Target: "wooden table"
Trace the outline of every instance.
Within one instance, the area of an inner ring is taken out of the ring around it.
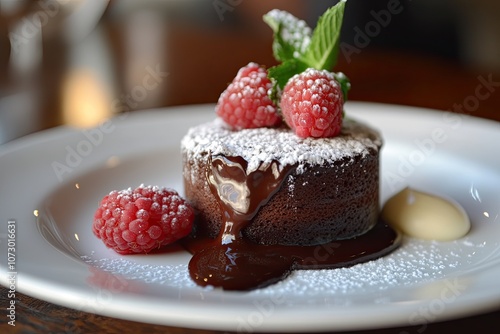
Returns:
[[[270,37],[268,32],[255,34],[237,29],[233,31],[216,29],[200,34],[200,29],[182,25],[164,26],[165,32],[155,36],[150,46],[156,45],[163,40],[165,48],[158,48],[159,55],[152,55],[148,63],[141,63],[141,54],[135,54],[136,59],[130,56],[130,42],[124,32],[126,28],[122,22],[110,20],[103,23],[101,34],[111,61],[110,76],[104,80],[98,79],[90,83],[101,83],[103,88],[114,88],[110,96],[117,98],[131,91],[148,66],[161,66],[166,73],[161,91],[156,92],[140,103],[126,106],[129,110],[197,103],[215,102],[218,96],[240,67],[250,61],[255,61],[269,66],[274,64],[270,48]],[[351,79],[353,87],[349,97],[353,100],[378,102],[417,106],[459,112],[477,117],[500,121],[500,73],[484,70],[467,68],[457,63],[427,55],[366,48],[349,61],[342,57],[336,69],[345,72]],[[148,333],[214,333],[207,330],[196,330],[139,323],[95,315],[56,305],[18,293],[16,327],[7,326],[4,315],[0,320],[0,332],[5,333]],[[75,60],[65,44],[56,38],[47,41],[42,66],[29,77],[28,84],[19,82],[1,73],[0,87],[11,89],[25,89],[36,93],[38,101],[31,113],[39,116],[33,122],[27,121],[26,127],[21,127],[9,140],[24,134],[48,128],[69,122],[65,114],[69,107],[64,104],[65,97],[75,97],[68,87],[68,79],[75,69]],[[436,333],[461,331],[470,332],[497,332],[500,324],[500,300],[498,309],[488,313],[435,324],[356,332],[356,333]],[[3,308],[8,302],[7,291],[3,286],[0,290],[0,304]],[[145,26],[146,33],[154,31],[154,26]],[[231,52],[227,51],[227,45],[232,45]],[[485,88],[487,81],[494,83]],[[91,95],[98,102],[99,96]],[[479,88],[482,95],[478,97]]]

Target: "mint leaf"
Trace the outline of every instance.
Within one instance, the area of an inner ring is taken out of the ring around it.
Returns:
[[[340,35],[346,0],[342,0],[336,5],[330,8],[319,18],[316,28],[311,33],[311,29],[304,21],[297,18],[288,12],[275,9],[263,16],[264,21],[269,25],[274,32],[273,51],[275,57],[281,64],[268,69],[268,77],[273,81],[273,87],[270,93],[270,98],[279,104],[279,94],[293,75],[303,72],[308,68],[331,71],[337,61],[339,50]],[[347,96],[350,89],[350,80],[342,73],[333,73],[341,88],[344,100],[347,101]]]
[[[286,84],[291,77],[296,74],[300,73],[304,71],[309,67],[304,63],[298,59],[291,59],[268,69],[268,77],[275,81],[280,89],[283,89]]]
[[[268,76],[271,80],[273,84],[272,89],[269,95],[272,101],[279,105],[279,94],[286,84],[291,77],[296,74],[302,72],[306,70],[308,66],[304,63],[297,59],[290,59],[276,66],[272,67],[268,69]]]
[[[273,43],[273,53],[277,61],[286,61],[293,58],[297,51],[294,45],[284,40],[282,33],[284,29],[282,24],[280,23],[278,27],[278,31],[275,35]]]
[[[344,102],[347,101],[348,97],[348,91],[350,90],[351,86],[349,78],[343,73],[341,72],[336,72],[338,73],[333,73],[335,78],[340,85],[343,94],[343,98]]]
[[[341,0],[338,4],[330,8],[319,18],[316,28],[314,29],[310,44],[301,58],[301,60],[311,67],[321,70],[322,69],[331,70],[336,65],[339,49],[340,35],[344,11],[346,0]]]
[[[286,11],[274,9],[263,16],[263,20],[270,26],[274,33],[273,48],[274,57],[280,62],[284,62],[288,60],[299,58],[305,51],[309,45],[311,38],[312,31],[305,21],[299,19]]]

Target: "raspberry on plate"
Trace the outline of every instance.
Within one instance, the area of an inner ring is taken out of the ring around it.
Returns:
[[[229,125],[238,130],[248,128],[269,127],[278,126],[281,122],[281,117],[277,112],[277,108],[270,98],[269,93],[273,86],[271,80],[268,78],[266,69],[252,62],[239,70],[236,76],[226,89],[220,96],[216,108],[216,114],[224,120]]]
[[[93,226],[93,233],[104,242],[106,246],[121,254],[147,253],[153,250],[169,244],[186,236],[191,232],[194,219],[194,211],[189,205],[177,192],[172,189],[141,185],[135,189],[129,189],[111,192],[102,199],[94,215]]]
[[[303,72],[295,75],[288,81],[283,90],[280,103],[281,111],[285,121],[291,129],[295,131],[298,136],[303,138],[310,137],[333,137],[339,134],[341,130],[342,122],[343,104],[344,104],[342,92],[340,85],[335,79],[333,73],[325,70],[320,70],[309,68]]]

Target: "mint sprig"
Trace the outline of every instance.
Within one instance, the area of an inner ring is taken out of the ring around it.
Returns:
[[[312,33],[312,29],[308,26],[306,22],[297,18],[288,12],[282,10],[274,9],[263,16],[263,20],[270,26],[274,33],[273,48],[273,52],[276,59],[281,62],[297,58],[299,56],[303,53],[309,45]]]
[[[333,73],[335,78],[340,85],[342,91],[344,103],[348,98],[348,93],[351,87],[350,81],[349,79],[344,73],[340,72]]]
[[[296,74],[305,71],[309,66],[305,63],[298,59],[290,59],[277,66],[272,67],[268,69],[268,76],[275,80],[279,87],[283,88],[291,77]]]
[[[345,5],[345,1],[340,1],[337,5],[330,8],[319,18],[317,25],[313,33],[310,44],[306,51],[301,57],[302,60],[311,67],[321,70],[331,70],[335,65],[337,61],[339,49],[340,35],[343,20],[343,16]]]
[[[272,10],[263,17],[264,21],[270,26],[274,33],[273,50],[274,56],[280,64],[269,69],[268,74],[274,85],[271,98],[276,101],[278,93],[293,75],[303,72],[306,68],[312,68],[331,71],[336,64],[339,51],[340,35],[346,0],[342,0],[334,6],[330,8],[319,18],[315,29],[313,30],[303,21],[284,11]],[[337,80],[341,86],[345,102],[350,88],[349,79],[342,73],[334,73]]]

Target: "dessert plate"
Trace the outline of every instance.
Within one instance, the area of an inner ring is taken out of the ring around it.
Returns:
[[[250,331],[289,331],[352,330],[422,324],[485,312],[500,306],[498,283],[500,276],[500,157],[498,153],[500,138],[500,124],[468,116],[401,106],[351,102],[346,105],[346,115],[366,122],[381,130],[385,139],[382,155],[381,201],[407,186],[455,199],[465,208],[472,222],[472,231],[463,239],[447,242],[428,241],[405,238],[402,247],[386,257],[349,268],[330,270],[296,271],[288,279],[267,288],[246,292],[228,292],[196,286],[188,277],[187,266],[190,256],[179,247],[174,246],[151,255],[121,256],[108,249],[92,235],[91,228],[93,214],[99,200],[111,190],[138,186],[142,183],[171,187],[182,192],[181,166],[179,141],[189,127],[214,118],[213,105],[187,106],[124,114],[94,128],[85,130],[62,127],[24,137],[0,147],[0,269],[0,283],[30,296],[79,310],[148,323],[219,330]],[[330,251],[319,248],[318,253]]]

